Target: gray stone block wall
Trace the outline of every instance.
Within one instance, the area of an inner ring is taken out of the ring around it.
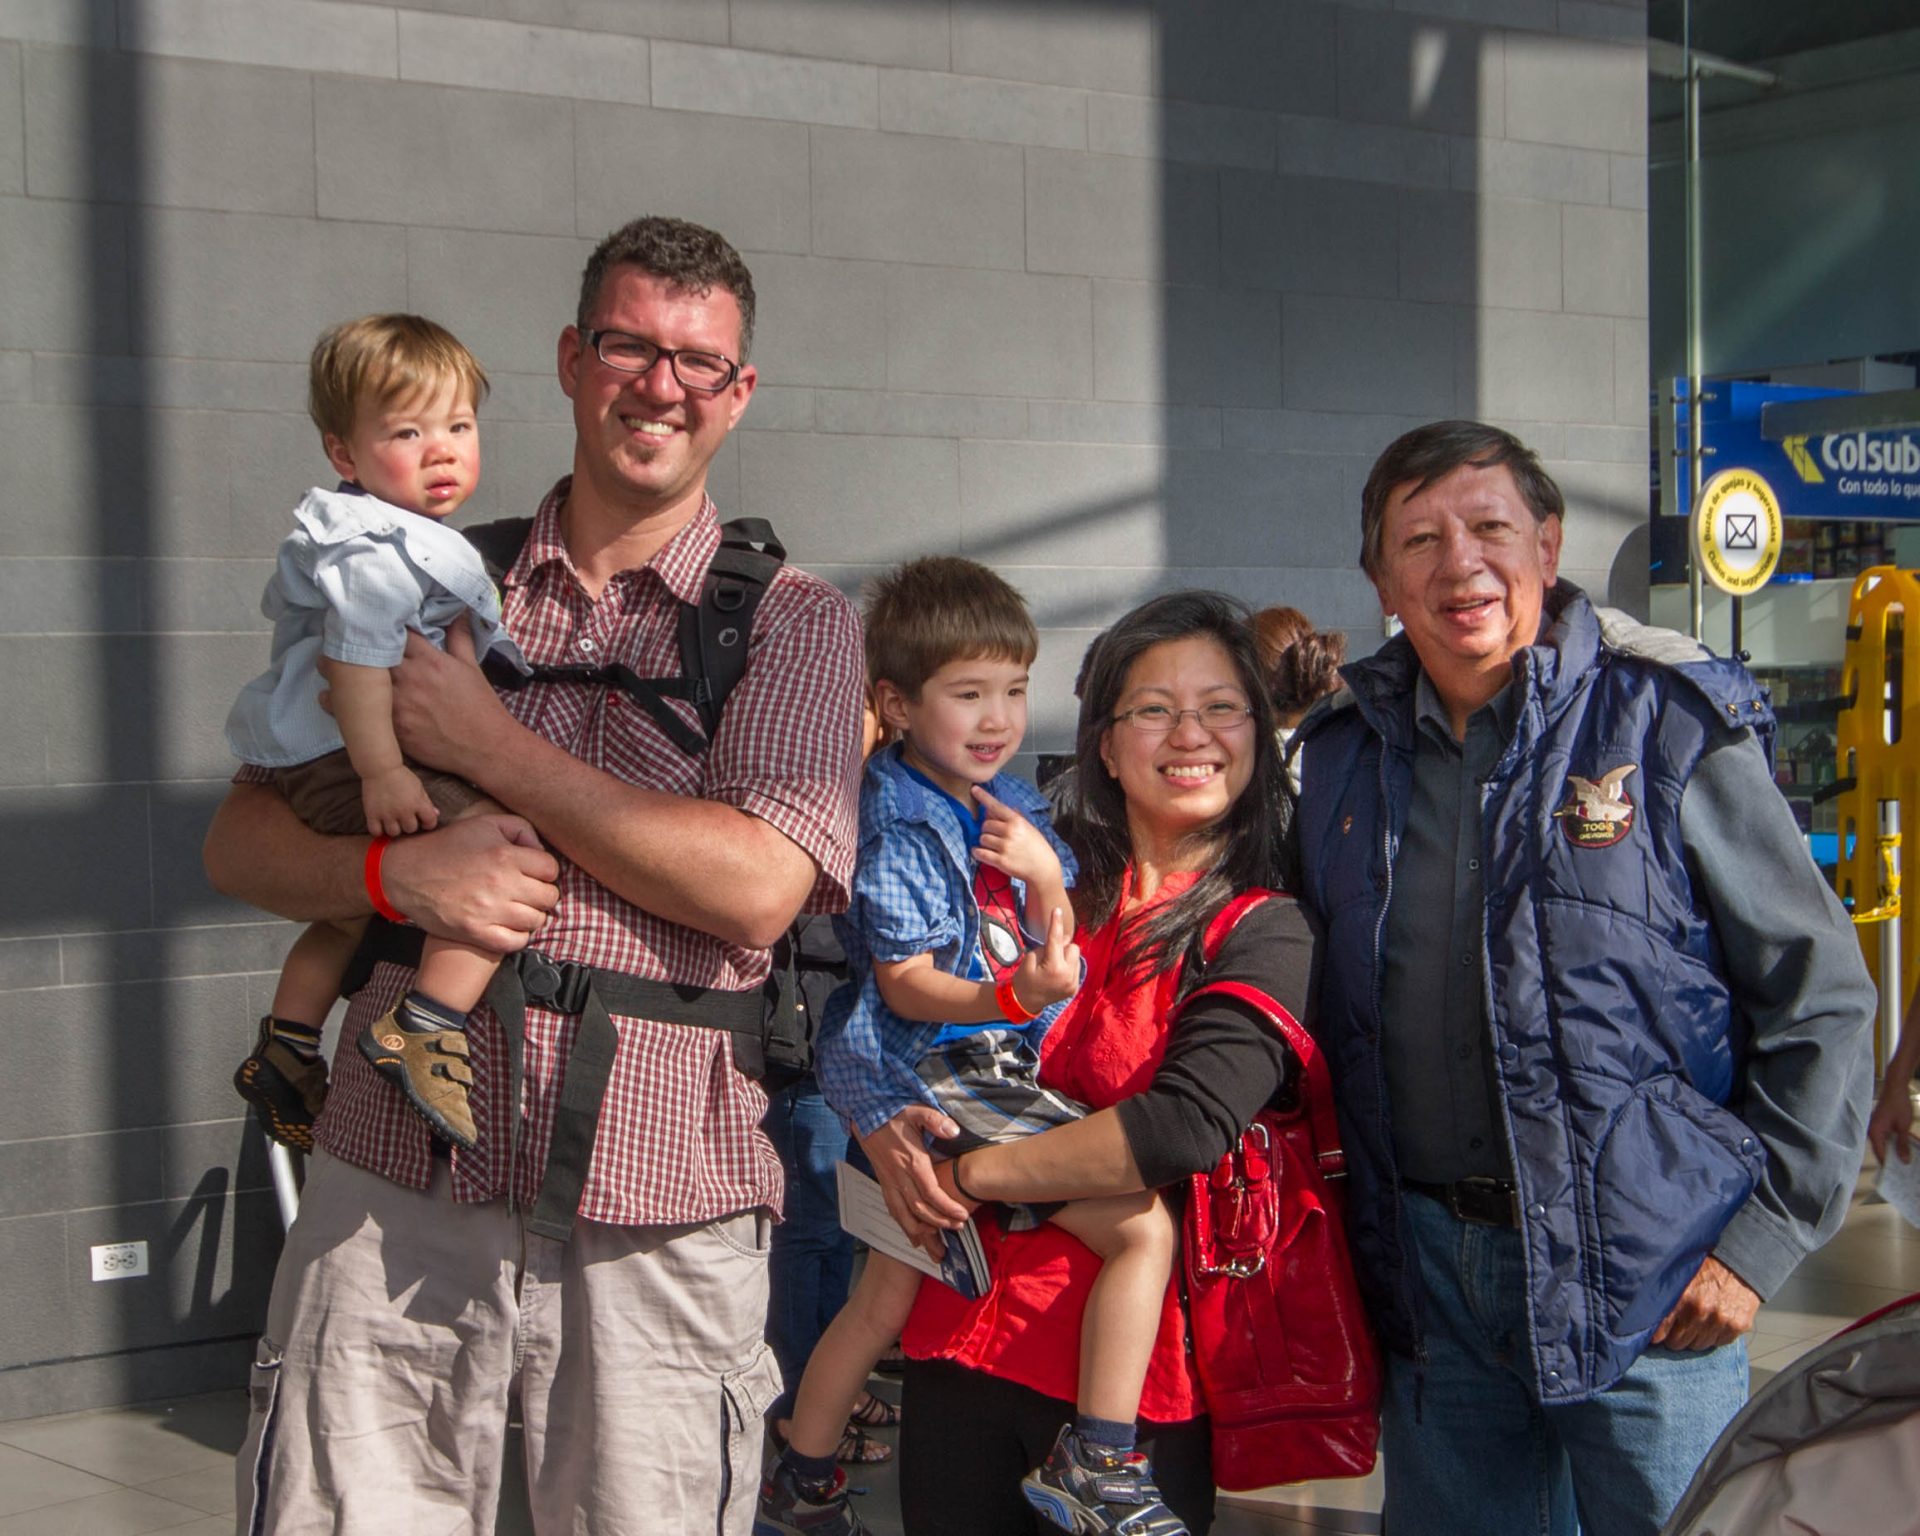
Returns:
[[[799,559],[853,591],[879,564],[943,548],[995,562],[1026,592],[1043,629],[1032,750],[1061,750],[1071,738],[1070,680],[1085,642],[1128,605],[1186,583],[1303,607],[1366,651],[1381,631],[1371,590],[1355,568],[1357,489],[1374,454],[1399,431],[1441,414],[1494,416],[1543,448],[1570,490],[1569,574],[1601,589],[1645,507],[1647,390],[1643,8],[1626,0],[216,0],[0,0],[0,668],[7,704],[0,757],[0,1276],[15,1303],[0,1327],[0,1418],[236,1381],[278,1243],[262,1148],[227,1086],[291,928],[216,897],[199,870],[199,843],[230,768],[220,730],[232,693],[266,658],[257,595],[295,498],[327,470],[304,414],[304,357],[322,325],[376,308],[417,308],[453,326],[493,373],[475,518],[522,512],[569,466],[571,422],[552,370],[585,255],[607,229],[642,211],[678,212],[727,231],[759,277],[761,391],[711,477],[726,510],[772,518]],[[88,1245],[145,1237],[155,1266],[147,1280],[92,1283]]]

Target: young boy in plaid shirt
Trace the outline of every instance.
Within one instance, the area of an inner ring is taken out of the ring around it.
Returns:
[[[1026,735],[1028,675],[1038,638],[1020,595],[986,567],[952,556],[907,563],[871,588],[865,613],[869,680],[881,719],[899,739],[870,758],[862,785],[858,858],[849,912],[835,919],[853,978],[830,1000],[819,1043],[819,1077],[828,1100],[863,1137],[913,1103],[933,1106],[961,1128],[941,1154],[1036,1133],[1083,1117],[1085,1108],[1038,1083],[1039,1043],[1081,981],[1067,889],[1076,867],[1037,790],[1004,772]],[[1132,1453],[1139,1398],[1174,1255],[1174,1224],[1159,1196],[1151,1192],[1010,1211],[1010,1227],[1056,1221],[1105,1261],[1084,1318],[1078,1414],[1044,1464],[1024,1481],[1030,1503],[1067,1529],[1184,1536],[1184,1529],[1159,1500],[1143,1458]],[[917,1271],[872,1251],[853,1295],[813,1351],[796,1399],[790,1434],[762,1494],[756,1533],[857,1536],[867,1528],[852,1511],[834,1453],[866,1377],[903,1325],[920,1281]]]

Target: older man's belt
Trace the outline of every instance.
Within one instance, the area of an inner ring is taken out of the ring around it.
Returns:
[[[1512,1228],[1520,1227],[1517,1189],[1511,1181],[1478,1176],[1449,1183],[1432,1183],[1408,1179],[1402,1179],[1402,1188],[1440,1202],[1459,1220],[1475,1224]]]
[[[518,1167],[526,1009],[530,1006],[576,1016],[580,1022],[564,1069],[541,1186],[527,1224],[530,1230],[564,1242],[573,1228],[590,1163],[605,1091],[619,1044],[611,1014],[721,1030],[734,1035],[736,1063],[752,1073],[746,1062],[760,1059],[769,1016],[769,990],[779,979],[746,990],[732,991],[683,985],[551,958],[531,948],[503,958],[486,995],[502,1025],[508,1061],[509,1167]],[[421,930],[376,919],[369,926],[341,987],[343,996],[360,990],[379,961],[417,967],[424,936]]]

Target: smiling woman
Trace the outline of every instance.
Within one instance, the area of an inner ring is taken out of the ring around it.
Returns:
[[[1075,893],[1086,979],[1044,1045],[1040,1081],[1095,1108],[1085,1120],[938,1165],[940,1190],[961,1203],[1083,1199],[1160,1188],[1216,1163],[1257,1111],[1281,1090],[1292,1065],[1285,1045],[1241,1002],[1204,998],[1185,1008],[1196,939],[1235,896],[1271,885],[1280,769],[1255,641],[1244,608],[1219,594],[1187,592],[1160,597],[1123,618],[1096,643],[1085,669],[1070,820],[1082,877]],[[970,1304],[940,1285],[924,1284],[903,1339],[909,1359],[901,1457],[903,1522],[921,1536],[1047,1530],[1019,1495],[1022,1474],[1042,1458],[1071,1417],[1082,1372],[1081,1321],[1100,1262],[1054,1225],[1012,1234],[982,1222],[996,1284],[988,1298]],[[1175,1284],[1165,1292],[1140,1405],[1139,1448],[1149,1458],[1160,1497],[1188,1532],[1206,1532],[1214,1516],[1209,1437]],[[1208,980],[1243,982],[1297,1015],[1303,1011],[1312,943],[1292,900],[1278,896],[1252,907],[1207,966]]]
[[[1103,765],[1122,790],[1136,863],[1177,868],[1185,845],[1196,837],[1206,840],[1247,786],[1253,766],[1252,704],[1234,669],[1231,655],[1211,636],[1198,634],[1160,643],[1143,652],[1129,668],[1117,711],[1103,732],[1099,750]]]

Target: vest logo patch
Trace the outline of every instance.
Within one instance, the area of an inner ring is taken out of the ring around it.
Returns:
[[[1638,764],[1628,763],[1615,768],[1596,781],[1577,774],[1568,774],[1566,803],[1553,813],[1569,843],[1576,848],[1594,849],[1614,846],[1624,840],[1632,828],[1636,806],[1624,788],[1626,779],[1636,771]]]

